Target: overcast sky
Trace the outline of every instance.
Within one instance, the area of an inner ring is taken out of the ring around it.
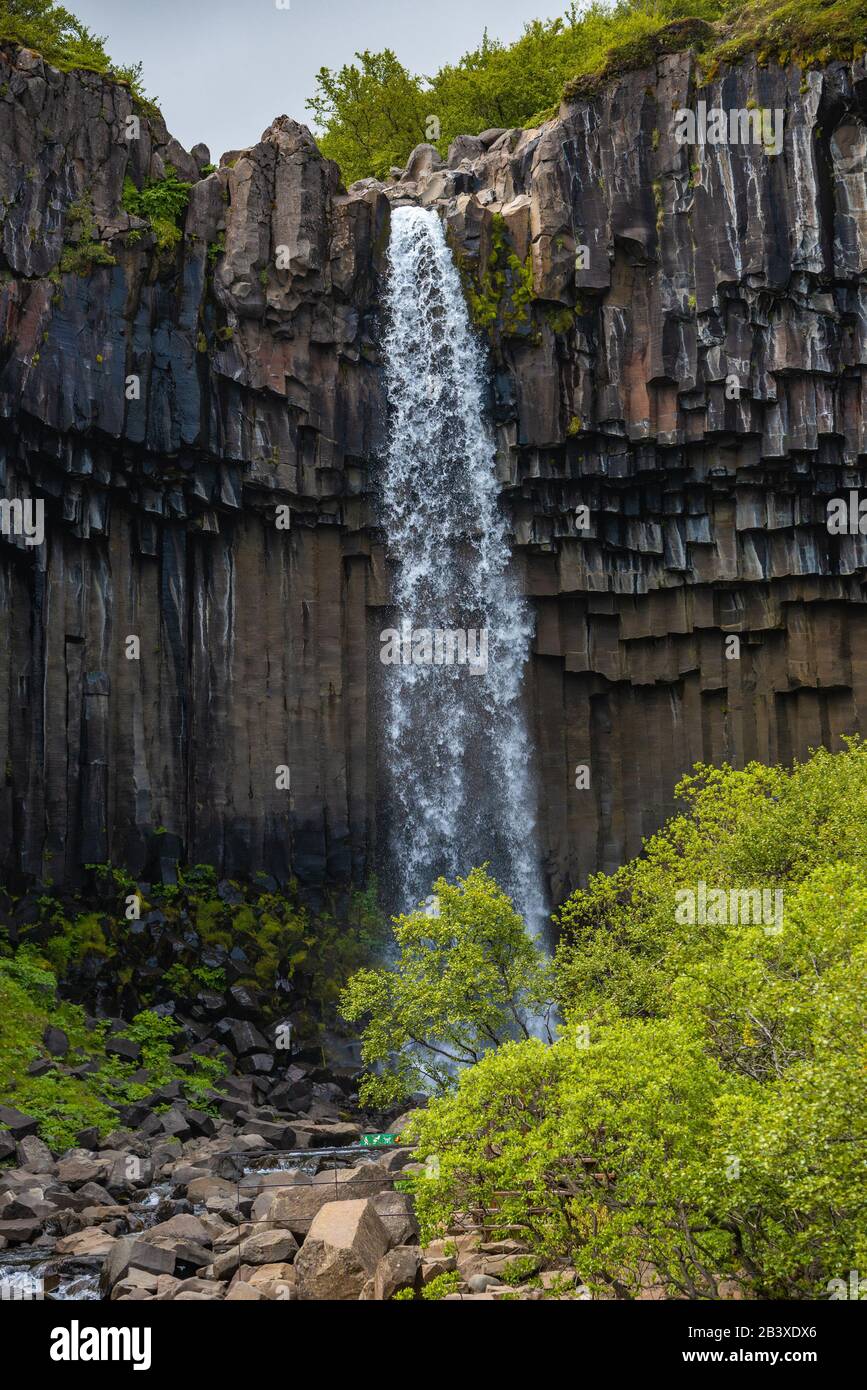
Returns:
[[[566,0],[384,0],[289,0],[289,9],[277,9],[281,0],[66,0],[67,7],[94,31],[106,37],[108,51],[117,63],[143,62],[146,91],[158,99],[171,132],[188,148],[201,140],[208,144],[214,161],[223,152],[253,144],[276,116],[284,113],[310,124],[304,102],[314,92],[317,69],[351,63],[355,50],[391,47],[409,69],[426,75],[478,45],[486,25],[492,37],[510,41],[519,36],[527,19],[553,17],[566,12]]]

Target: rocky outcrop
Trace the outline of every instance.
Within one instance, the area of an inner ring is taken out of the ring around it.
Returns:
[[[0,475],[8,498],[37,496],[45,502],[45,545],[3,537],[0,597],[9,635],[0,658],[0,860],[4,876],[74,881],[86,861],[146,866],[160,830],[173,850],[238,873],[267,865],[284,881],[293,871],[308,882],[364,880],[374,817],[366,734],[366,613],[382,594],[361,500],[381,421],[379,378],[373,351],[377,285],[388,237],[387,200],[376,192],[346,196],[306,130],[283,117],[256,147],[204,176],[159,123],[142,117],[137,140],[127,135],[134,113],[128,91],[93,75],[55,72],[33,54],[3,52],[0,112],[4,348],[0,365]],[[192,187],[181,246],[160,255],[147,224],[121,211],[124,180],[159,180],[171,164]],[[72,250],[89,273],[63,272],[64,250]],[[277,789],[277,767],[290,769],[291,785]]]
[[[343,189],[304,128],[281,117],[256,146],[211,171],[178,148],[158,121],[142,120],[139,141],[126,138],[130,96],[97,76],[56,73],[26,51],[6,51],[0,114],[4,345],[0,368],[0,410],[7,495],[46,501],[46,544],[1,541],[0,590],[11,636],[0,657],[0,863],[7,878],[74,880],[85,862],[112,860],[144,873],[163,830],[176,853],[235,874],[260,869],[309,882],[362,880],[376,861],[378,822],[375,671],[370,654],[389,590],[375,508],[375,467],[385,420],[377,315],[391,202],[418,201],[441,210],[475,310],[492,335],[492,397],[503,495],[513,520],[516,560],[538,619],[529,695],[538,750],[542,854],[555,900],[593,869],[621,863],[671,811],[674,782],[695,760],[787,759],[867,726],[862,535],[828,536],[826,501],[862,484],[867,440],[867,80],[863,60],[808,73],[747,62],[701,88],[690,53],[662,54],[652,67],[614,78],[537,131],[492,131],[456,142],[446,163],[422,146],[400,179]],[[181,245],[160,255],[148,227],[121,210],[123,181],[160,177],[169,162],[193,184]],[[705,106],[782,113],[782,144],[677,144],[673,114]],[[60,269],[85,243],[115,260],[82,275]],[[128,637],[140,637],[140,659],[128,659]],[[576,768],[587,765],[589,788],[576,787]]]
[[[596,868],[616,868],[673,810],[674,782],[696,761],[788,760],[865,727],[867,707],[863,586],[867,541],[863,535],[828,536],[826,502],[863,484],[867,434],[867,73],[863,64],[808,73],[749,62],[700,89],[692,56],[682,53],[616,80],[539,131],[488,132],[483,151],[454,149],[448,168],[399,185],[402,192],[441,202],[456,252],[481,295],[492,264],[503,269],[508,287],[496,307],[494,403],[503,482],[513,513],[517,553],[538,618],[533,683],[543,838],[555,898]],[[711,108],[780,114],[783,141],[776,156],[762,143],[678,144],[675,112]],[[589,767],[589,789],[576,788],[575,770]],[[520,309],[523,276],[533,299]]]

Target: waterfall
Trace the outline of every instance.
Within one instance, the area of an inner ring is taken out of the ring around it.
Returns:
[[[436,212],[406,206],[393,210],[384,348],[389,408],[389,434],[384,466],[382,510],[391,575],[392,627],[380,636],[384,703],[383,749],[392,808],[390,857],[403,911],[415,906],[438,874],[453,876],[487,861],[535,936],[545,920],[545,900],[536,848],[535,791],[530,771],[531,744],[522,701],[522,682],[533,630],[530,610],[513,575],[507,525],[499,500],[493,437],[484,417],[486,358],[473,333],[458,274]]]

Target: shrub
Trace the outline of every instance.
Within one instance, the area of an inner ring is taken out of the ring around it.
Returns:
[[[85,193],[80,199],[70,205],[67,216],[71,239],[65,244],[60,261],[60,272],[74,274],[89,275],[95,266],[115,266],[116,262],[107,245],[97,239],[93,209],[89,193]]]
[[[0,1092],[5,1102],[37,1118],[41,1137],[56,1149],[70,1147],[81,1129],[97,1124],[104,1133],[116,1123],[116,1117],[99,1094],[92,1077],[76,1078],[53,1069],[40,1076],[31,1076],[27,1070],[32,1062],[47,1055],[42,1036],[49,1024],[62,1028],[68,1035],[71,1048],[80,1062],[101,1053],[101,1032],[87,1033],[82,1009],[56,1000],[56,981],[45,960],[30,950],[21,950],[13,957],[0,959]]]
[[[362,1047],[363,1061],[378,1070],[365,1076],[359,1094],[365,1104],[389,1106],[419,1089],[443,1092],[451,1088],[456,1068],[477,1061],[487,1049],[515,1036],[529,1037],[536,1018],[543,1017],[550,1003],[550,978],[544,957],[527,935],[522,920],[507,896],[482,867],[451,884],[442,878],[434,884],[439,916],[430,916],[423,908],[393,920],[397,958],[393,967],[359,970],[350,980],[340,1003],[341,1014],[352,1023],[366,1018]]]
[[[581,10],[573,3],[561,18],[528,22],[519,40],[507,46],[485,34],[478,48],[427,78],[409,73],[392,50],[356,54],[356,62],[335,72],[320,69],[315,94],[307,103],[321,129],[320,148],[340,165],[346,182],[368,175],[385,176],[391,165],[404,165],[414,144],[431,139],[445,156],[452,139],[461,134],[478,134],[488,128],[531,128],[556,115],[562,97],[578,100],[618,73],[655,63],[658,54],[694,48],[709,74],[717,66],[755,52],[760,61],[798,62],[804,68],[835,59],[850,59],[864,52],[867,17],[864,0],[756,0],[745,6],[730,0],[597,0]]]
[[[456,1271],[449,1271],[434,1277],[429,1283],[422,1288],[421,1294],[422,1300],[433,1301],[443,1300],[447,1295],[456,1291],[460,1282],[460,1274]]]
[[[421,1163],[437,1155],[436,1175],[414,1183],[424,1238],[447,1231],[454,1210],[472,1210],[495,1238],[519,1233],[534,1254],[567,1259],[590,1287],[633,1298],[652,1283],[666,1295],[713,1299],[739,1288],[746,1297],[804,1299],[827,1296],[829,1281],[867,1260],[862,1154],[867,1150],[863,1092],[867,1019],[867,745],[853,738],[838,755],[822,750],[790,770],[752,765],[743,771],[701,767],[678,788],[688,808],[648,842],[642,857],[574,894],[558,915],[564,938],[557,957],[557,983],[564,1019],[562,1034],[551,1047],[535,1039],[505,1045],[459,1075],[452,1093],[434,1099],[412,1122]],[[780,922],[690,920],[678,895],[701,882],[730,889],[764,886],[783,894]]]
[[[149,222],[160,251],[170,251],[181,239],[182,233],[180,224],[189,200],[191,184],[179,178],[173,166],[168,164],[164,178],[160,180],[148,180],[140,191],[129,176],[125,178],[121,205],[129,213]]]
[[[129,86],[135,98],[146,108],[156,110],[143,91],[141,64],[125,67],[113,65],[104,47],[104,40],[94,34],[65,8],[49,0],[0,0],[0,41],[15,43],[37,51],[52,65],[62,70],[81,69],[109,75]]]

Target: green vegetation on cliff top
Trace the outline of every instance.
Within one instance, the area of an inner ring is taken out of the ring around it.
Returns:
[[[67,9],[51,0],[0,0],[0,42],[14,43],[35,50],[54,66],[62,70],[82,69],[107,75],[128,86],[137,100],[143,105],[155,110],[143,91],[141,63],[127,68],[113,63],[105,49],[105,39],[96,35]]]
[[[321,68],[308,106],[318,127],[321,150],[339,164],[346,183],[367,175],[385,177],[392,166],[403,166],[415,144],[433,142],[445,156],[453,138],[494,128],[531,128],[555,115],[562,98],[577,98],[608,77],[651,64],[659,54],[695,48],[707,77],[722,63],[734,62],[754,53],[760,63],[795,63],[804,68],[863,55],[867,30],[867,0],[700,0],[595,0],[582,10],[573,2],[561,18],[528,22],[519,40],[507,45],[484,33],[479,47],[427,77],[409,72],[392,49],[360,52],[340,69]],[[36,50],[61,70],[80,68],[105,74],[128,85],[139,103],[153,112],[141,83],[141,64],[126,68],[113,65],[101,39],[54,0],[0,0],[0,42],[18,43]]]
[[[730,62],[754,52],[760,62],[795,62],[805,68],[863,54],[867,32],[867,0],[769,0],[743,5],[731,0],[621,0],[614,4],[594,3],[580,13],[574,4],[561,19],[528,22],[520,39],[508,46],[485,34],[479,47],[431,76],[411,75],[392,50],[357,53],[356,61],[338,70],[320,69],[315,94],[307,104],[322,132],[319,142],[324,153],[339,164],[346,182],[368,175],[384,177],[392,166],[403,166],[414,145],[424,141],[436,144],[444,156],[453,138],[494,128],[530,128],[555,115],[564,94],[575,96],[605,76],[651,64],[659,53],[695,48],[708,75],[722,62]]]

